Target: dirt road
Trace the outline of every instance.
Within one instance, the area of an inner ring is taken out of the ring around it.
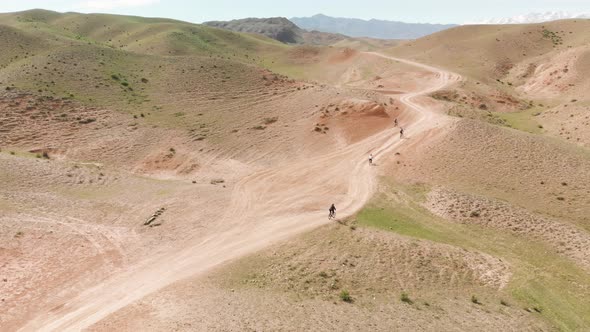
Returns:
[[[206,272],[217,265],[261,249],[281,240],[329,222],[327,218],[327,209],[332,202],[336,204],[339,218],[344,218],[357,212],[369,199],[375,191],[377,168],[369,165],[366,157],[371,150],[377,161],[403,142],[393,130],[386,130],[364,140],[319,158],[296,161],[280,169],[268,169],[254,173],[241,180],[234,188],[231,205],[217,229],[206,239],[188,246],[182,250],[152,257],[103,283],[81,292],[78,296],[30,321],[21,331],[52,331],[81,330],[92,325],[124,307],[145,296],[182,279]],[[409,135],[415,135],[435,127],[444,125],[445,117],[430,111],[420,104],[417,97],[435,91],[459,80],[459,76],[431,67],[406,60],[393,58],[376,53],[367,53],[366,56],[383,57],[413,65],[437,74],[438,80],[434,86],[426,86],[421,90],[403,95],[400,100],[412,110],[404,125]]]

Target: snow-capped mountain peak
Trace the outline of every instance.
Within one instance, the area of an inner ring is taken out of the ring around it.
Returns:
[[[580,13],[576,14],[568,12],[562,11],[549,11],[551,12],[537,13],[530,13],[507,18],[497,18],[491,19],[475,22],[465,23],[468,24],[516,24],[537,23],[557,20],[566,19],[590,19],[590,13]]]

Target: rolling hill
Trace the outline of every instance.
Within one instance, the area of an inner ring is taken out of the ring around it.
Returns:
[[[535,133],[545,132],[555,137],[584,146],[590,146],[590,137],[586,115],[589,100],[585,92],[590,88],[590,81],[585,73],[589,70],[590,48],[590,21],[582,19],[574,19],[526,25],[482,25],[457,27],[416,40],[400,44],[390,49],[391,54],[437,65],[460,73],[468,78],[461,88],[439,93],[438,98],[451,101],[456,115],[488,120]],[[502,114],[489,114],[489,111],[500,111]]]

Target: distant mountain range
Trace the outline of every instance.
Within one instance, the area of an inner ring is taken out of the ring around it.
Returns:
[[[443,30],[456,26],[451,24],[433,24],[409,23],[371,19],[367,20],[346,18],[338,18],[320,14],[310,17],[296,17],[289,19],[294,23],[301,28],[308,30],[313,30],[330,33],[337,33],[352,37],[368,37],[382,39],[415,39]]]
[[[537,13],[531,13],[505,18],[498,18],[480,21],[478,22],[470,22],[465,24],[517,24],[538,23],[558,20],[565,19],[590,19],[590,13],[580,13],[576,14],[562,11],[549,11],[551,12]]]

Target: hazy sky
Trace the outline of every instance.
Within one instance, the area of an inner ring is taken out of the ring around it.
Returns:
[[[534,12],[557,11],[566,11],[574,13],[590,13],[590,0],[427,0],[271,0],[248,0],[242,1],[228,0],[77,0],[0,0],[0,12],[7,12],[38,8],[60,11],[99,12],[173,18],[193,22],[201,22],[209,20],[224,20],[247,17],[294,16],[309,16],[320,13],[332,16],[369,19],[371,18],[412,22],[447,23],[461,23],[486,19],[507,17]]]

